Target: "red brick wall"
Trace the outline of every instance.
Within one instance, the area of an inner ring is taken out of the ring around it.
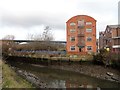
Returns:
[[[85,55],[87,51],[88,53],[87,48],[87,46],[92,46],[92,52],[96,52],[96,20],[93,18],[89,16],[85,15],[77,15],[79,16],[75,16],[71,18],[66,22],[66,27],[67,37],[66,41],[67,39],[67,45],[66,49],[68,53],[77,54],[83,53],[84,51]],[[79,49],[77,45],[78,43],[78,39],[77,34],[78,36],[78,29],[79,31],[78,26],[78,20],[84,20],[84,25],[85,25],[83,29],[80,30],[84,30],[84,38],[81,40],[84,40],[85,44],[85,46],[82,50],[82,52],[79,52]],[[72,46],[72,45],[76,46],[76,47],[75,51],[70,51],[70,46]],[[73,42],[70,41],[70,37],[72,36],[76,36],[75,37],[76,40]],[[92,37],[92,41],[89,41],[91,42],[86,41],[88,36]],[[92,30],[93,31],[89,33],[87,32],[86,31],[87,28],[91,28]],[[76,32],[74,33],[70,33],[70,29],[76,29]],[[72,23],[73,21],[76,25],[72,27],[73,26],[70,26],[71,21]],[[86,22],[92,22],[92,25],[86,25]]]

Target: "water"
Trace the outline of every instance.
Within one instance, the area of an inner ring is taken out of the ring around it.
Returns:
[[[48,67],[42,67],[34,66],[29,64],[17,63],[11,63],[18,68],[21,68],[19,69],[30,73],[33,74],[38,77],[41,83],[45,84],[46,87],[51,88],[98,88],[96,87],[105,88],[119,88],[120,84],[120,83],[108,81],[107,80],[103,80],[95,78],[89,76],[74,72],[62,70],[54,69],[52,69]]]

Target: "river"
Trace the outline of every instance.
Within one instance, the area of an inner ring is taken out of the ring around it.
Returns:
[[[28,80],[34,84],[37,84],[37,87],[43,88],[47,87],[45,88],[98,88],[96,87],[105,88],[119,88],[120,84],[120,83],[104,80],[103,80],[96,78],[95,78],[85,75],[75,72],[62,70],[50,68],[46,66],[37,65],[39,66],[37,66],[29,64],[14,62],[12,63],[11,61],[11,64],[12,66],[17,68],[18,72],[22,74],[21,75],[27,78],[27,80]],[[36,79],[32,78],[35,77]],[[22,75],[25,74],[27,75]]]

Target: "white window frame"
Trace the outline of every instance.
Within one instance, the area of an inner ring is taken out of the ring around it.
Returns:
[[[73,22],[72,23],[71,21],[70,26],[75,26],[77,24]]]
[[[74,29],[70,29],[71,34],[72,33],[76,32],[76,30]]]
[[[86,47],[87,51],[92,51],[93,47],[92,49],[92,46],[88,46]],[[91,50],[88,50],[88,47],[91,47]]]
[[[86,25],[92,25],[92,22],[86,22]]]
[[[72,40],[73,37],[75,42],[75,37],[73,35],[71,38],[70,36],[70,41],[74,42]]]
[[[87,27],[86,32],[92,32],[92,28],[88,28]]]
[[[70,51],[75,51],[75,46],[73,45],[74,46],[70,46]],[[71,49],[74,48],[74,50]]]

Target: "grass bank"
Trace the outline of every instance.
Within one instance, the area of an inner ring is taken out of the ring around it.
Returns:
[[[2,65],[3,69],[2,71],[3,77],[3,83],[2,88],[35,88],[31,85],[32,84],[26,81],[26,80],[21,77],[16,74],[18,73],[14,73],[16,72],[10,67],[9,66],[7,63],[6,65],[3,61]]]

